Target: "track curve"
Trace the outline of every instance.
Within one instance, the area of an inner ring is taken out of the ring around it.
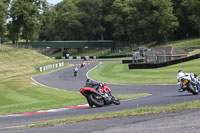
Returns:
[[[67,117],[71,116],[75,116],[99,113],[113,111],[119,111],[138,108],[138,107],[151,106],[160,106],[172,104],[176,103],[180,103],[188,101],[192,101],[199,100],[200,98],[198,95],[193,95],[186,92],[184,93],[178,93],[177,89],[178,85],[119,85],[109,84],[110,88],[111,88],[113,93],[121,94],[140,93],[149,93],[153,95],[149,96],[132,100],[124,101],[118,106],[112,105],[114,106],[108,106],[100,108],[95,108],[73,109],[67,109],[62,111],[56,112],[52,112],[41,114],[37,114],[18,116],[11,116],[13,117],[5,116],[0,116],[0,129],[5,129],[3,128],[23,125],[32,124],[49,120]],[[32,77],[34,78],[32,79],[43,85],[56,88],[58,89],[75,91],[79,91],[80,88],[85,85],[85,82],[87,78],[86,75],[87,72],[98,64],[97,62],[93,62],[83,68],[80,68],[77,77],[73,77],[73,67],[71,67],[42,75]],[[84,61],[78,60],[66,60],[65,62],[73,64],[79,64]]]

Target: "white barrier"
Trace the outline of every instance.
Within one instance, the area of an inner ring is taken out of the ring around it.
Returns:
[[[74,59],[78,59],[78,60],[86,58],[87,60],[92,59],[97,59],[97,56],[69,56],[68,58],[64,57],[59,57],[62,59],[67,59],[71,60]],[[56,59],[56,57],[51,57],[54,59]]]
[[[39,71],[42,72],[53,68],[60,67],[64,66],[64,62],[59,63],[53,64],[52,64],[44,66],[38,68]]]
[[[78,56],[75,58],[80,60],[81,58],[81,56]]]

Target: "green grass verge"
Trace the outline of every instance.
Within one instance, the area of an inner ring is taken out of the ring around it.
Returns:
[[[139,94],[126,94],[122,95],[116,94],[117,95],[114,95],[120,99],[126,100],[139,98],[142,97],[148,96],[151,94],[145,93],[141,93]]]
[[[80,94],[75,92],[69,91],[62,91],[51,88],[49,88],[38,86],[34,86],[21,88],[21,86],[18,90],[14,90],[15,87],[11,87],[17,84],[16,82],[11,85],[7,85],[7,86],[0,90],[0,113],[1,115],[10,114],[20,113],[37,111],[42,110],[69,106],[81,104],[85,103],[87,101]]]
[[[190,52],[189,55],[190,56],[197,54],[200,54],[200,49],[195,49],[195,50]]]
[[[33,82],[31,85],[31,81],[29,77],[26,78],[26,81],[24,77],[20,77],[5,81],[4,82],[0,82],[1,89],[0,90],[0,115],[11,114],[27,112],[31,112],[35,111],[44,110],[55,108],[73,106],[87,103],[86,99],[79,93],[72,91],[64,91],[46,87],[39,86],[35,86]],[[116,95],[121,99],[131,99],[141,97],[149,95],[145,93],[143,94],[119,95]]]
[[[129,70],[128,65],[129,64],[109,64],[105,65],[104,63],[100,64],[97,68],[89,72],[89,77],[97,81],[108,82],[106,83],[126,84],[160,84],[173,83],[177,83],[177,73],[179,69],[183,70],[184,72],[193,73],[200,75],[199,67],[200,65],[200,59],[195,59],[197,60],[194,60],[166,67],[154,69],[133,69]]]
[[[48,121],[43,123],[39,123],[34,125],[21,127],[22,128],[36,128],[40,127],[51,126],[59,124],[66,124],[78,122],[88,121],[101,119],[106,118],[122,117],[127,116],[131,116],[147,114],[154,114],[170,112],[178,111],[188,109],[193,109],[200,108],[200,102],[198,101],[193,101],[195,102],[190,102],[179,104],[175,104],[167,106],[157,107],[145,107],[132,110],[129,110],[117,112],[109,112],[98,114],[93,115],[75,116],[70,117],[61,119],[53,120]]]
[[[170,44],[167,45],[178,47],[177,48],[185,49],[184,50],[191,48],[200,48],[200,39],[198,38],[199,39],[194,39],[184,40],[175,42],[171,42]]]

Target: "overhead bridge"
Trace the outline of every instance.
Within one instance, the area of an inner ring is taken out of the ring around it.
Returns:
[[[19,42],[19,45],[27,45],[32,47],[33,48],[111,48],[115,47],[115,45],[113,41],[111,40],[102,40],[96,41],[97,40],[93,41],[54,41],[38,42],[27,42],[29,43],[23,42]]]

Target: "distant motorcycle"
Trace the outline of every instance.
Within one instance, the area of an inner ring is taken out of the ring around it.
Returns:
[[[182,92],[186,90],[189,92],[190,92],[194,95],[198,95],[198,88],[199,88],[198,84],[195,80],[194,75],[185,75],[185,74],[183,75],[182,73],[178,73],[178,78],[179,76],[178,81],[179,87],[179,91]]]
[[[85,63],[82,63],[80,67],[81,68],[83,68],[85,65]]]
[[[74,71],[74,77],[78,76],[77,75],[77,71]]]
[[[120,104],[120,100],[118,98],[111,94],[111,90],[106,83],[103,87],[102,85],[101,91],[99,93],[96,89],[88,87],[84,87],[80,89],[80,93],[86,98],[90,107],[92,107],[94,105],[97,107],[101,107],[105,105],[114,104],[118,105]]]
[[[76,66],[73,71],[74,71],[74,77],[76,77],[78,72],[78,68]]]

